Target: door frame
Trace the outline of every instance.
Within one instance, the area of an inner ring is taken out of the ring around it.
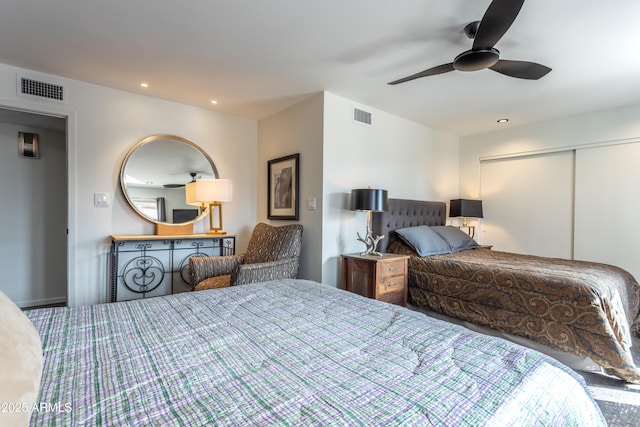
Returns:
[[[67,306],[75,306],[78,300],[76,284],[76,251],[77,243],[76,230],[77,226],[76,201],[76,111],[59,105],[50,104],[45,100],[40,103],[30,102],[13,99],[0,98],[0,108],[15,110],[31,114],[56,117],[66,119],[66,127],[65,134],[67,197],[67,237],[66,241],[67,287]]]

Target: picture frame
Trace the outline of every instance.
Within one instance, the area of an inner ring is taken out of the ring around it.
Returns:
[[[299,220],[299,153],[274,159],[268,161],[268,219],[277,220]]]
[[[33,158],[39,158],[39,135],[35,133],[19,132],[18,135],[18,153],[20,157]]]

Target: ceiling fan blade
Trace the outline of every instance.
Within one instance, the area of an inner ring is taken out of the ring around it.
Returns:
[[[551,68],[545,66],[537,63],[524,61],[498,60],[498,62],[489,68],[495,71],[508,76],[517,78],[533,80],[537,80],[544,76],[551,71]]]
[[[164,184],[163,187],[166,188],[178,188],[183,187],[186,185],[184,184]]]
[[[394,85],[405,82],[420,78],[449,72],[454,70],[453,63],[448,63],[428,69],[424,71],[408,76],[407,77],[390,82],[389,85]]]
[[[525,0],[493,0],[484,15],[480,23],[475,36],[473,44],[473,50],[486,49],[492,48],[502,37],[510,27],[517,16]]]

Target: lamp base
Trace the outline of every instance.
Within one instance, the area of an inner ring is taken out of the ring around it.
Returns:
[[[228,233],[224,231],[209,230],[208,232],[207,230],[205,234],[210,235],[225,235]]]
[[[367,230],[367,233],[364,239],[357,232],[358,240],[365,244],[366,248],[364,252],[360,253],[361,256],[373,255],[374,256],[381,256],[383,255],[375,250],[379,241],[385,237],[381,236],[372,237],[371,231]]]

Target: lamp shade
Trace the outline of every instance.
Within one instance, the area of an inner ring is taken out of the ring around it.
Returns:
[[[387,190],[375,189],[367,188],[369,189],[355,189],[351,191],[350,210],[359,211],[374,211],[379,212],[386,211],[388,207],[388,194]]]
[[[185,187],[186,191],[186,203],[190,205],[198,206],[203,203],[228,202],[232,200],[232,187],[231,180],[227,179],[199,179],[194,182],[187,183]]]
[[[480,200],[459,199],[450,200],[450,208],[449,217],[462,217],[483,218],[482,201]]]

